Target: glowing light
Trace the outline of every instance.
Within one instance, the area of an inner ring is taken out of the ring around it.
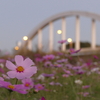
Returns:
[[[58,34],[62,34],[62,30],[58,30],[57,32]]]
[[[69,38],[67,40],[69,43],[73,41],[71,40],[73,39]]]
[[[19,47],[18,46],[14,46],[16,47],[13,49],[18,50],[19,50]]]
[[[25,36],[23,38],[24,41],[28,40],[28,38],[29,37]]]

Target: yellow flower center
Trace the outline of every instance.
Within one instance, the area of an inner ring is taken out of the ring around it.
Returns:
[[[17,72],[23,72],[24,70],[25,69],[21,66],[19,66],[16,68]]]
[[[26,83],[25,86],[28,87],[31,85],[28,83]]]
[[[8,85],[8,88],[12,89],[16,88],[12,85]]]

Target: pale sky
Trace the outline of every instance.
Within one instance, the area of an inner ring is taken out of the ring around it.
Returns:
[[[100,0],[0,0],[0,49],[2,50],[6,50],[10,51],[12,50],[14,46],[16,46],[17,41],[22,41],[22,37],[26,35],[29,35],[32,30],[43,21],[49,17],[62,12],[69,11],[84,11],[100,14]],[[91,37],[90,38],[91,31],[91,21],[90,19],[81,17],[81,41],[89,41],[90,43]],[[73,18],[68,18],[67,25],[67,38],[70,37],[74,40],[75,28],[74,27],[75,20],[74,16]],[[100,34],[100,22],[97,21],[96,23],[97,29],[97,39],[96,43],[99,44],[100,44],[100,38],[99,40]],[[60,21],[55,22],[55,24],[56,26],[54,31],[56,35],[56,30],[59,29],[60,29],[61,25],[60,26]],[[49,31],[45,30],[44,29],[44,33],[48,35],[49,35]],[[60,40],[60,36],[59,36],[57,37],[56,37],[55,41]],[[46,36],[44,36],[43,40],[44,42],[47,41]],[[37,38],[34,40],[34,44],[36,45],[37,42],[35,40],[37,40]],[[36,47],[34,46],[33,46],[34,49]],[[47,43],[46,45],[48,45]],[[56,46],[56,43],[55,44]]]

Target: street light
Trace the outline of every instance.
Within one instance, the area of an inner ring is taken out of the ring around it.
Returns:
[[[19,50],[19,47],[18,46],[14,46],[16,47],[13,49],[18,50]]]
[[[58,35],[59,34],[62,34],[62,30],[57,30]]]
[[[29,37],[25,36],[23,38],[24,41],[28,40],[28,38]]]
[[[73,39],[69,38],[67,40],[69,43],[71,49],[73,47],[72,40]]]

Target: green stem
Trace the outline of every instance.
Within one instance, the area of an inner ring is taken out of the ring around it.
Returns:
[[[15,84],[19,83],[18,82],[18,79],[17,78]]]
[[[76,98],[76,100],[80,100],[78,96],[76,91],[75,90],[73,83],[73,82],[70,77],[70,81],[74,94],[75,92]]]

